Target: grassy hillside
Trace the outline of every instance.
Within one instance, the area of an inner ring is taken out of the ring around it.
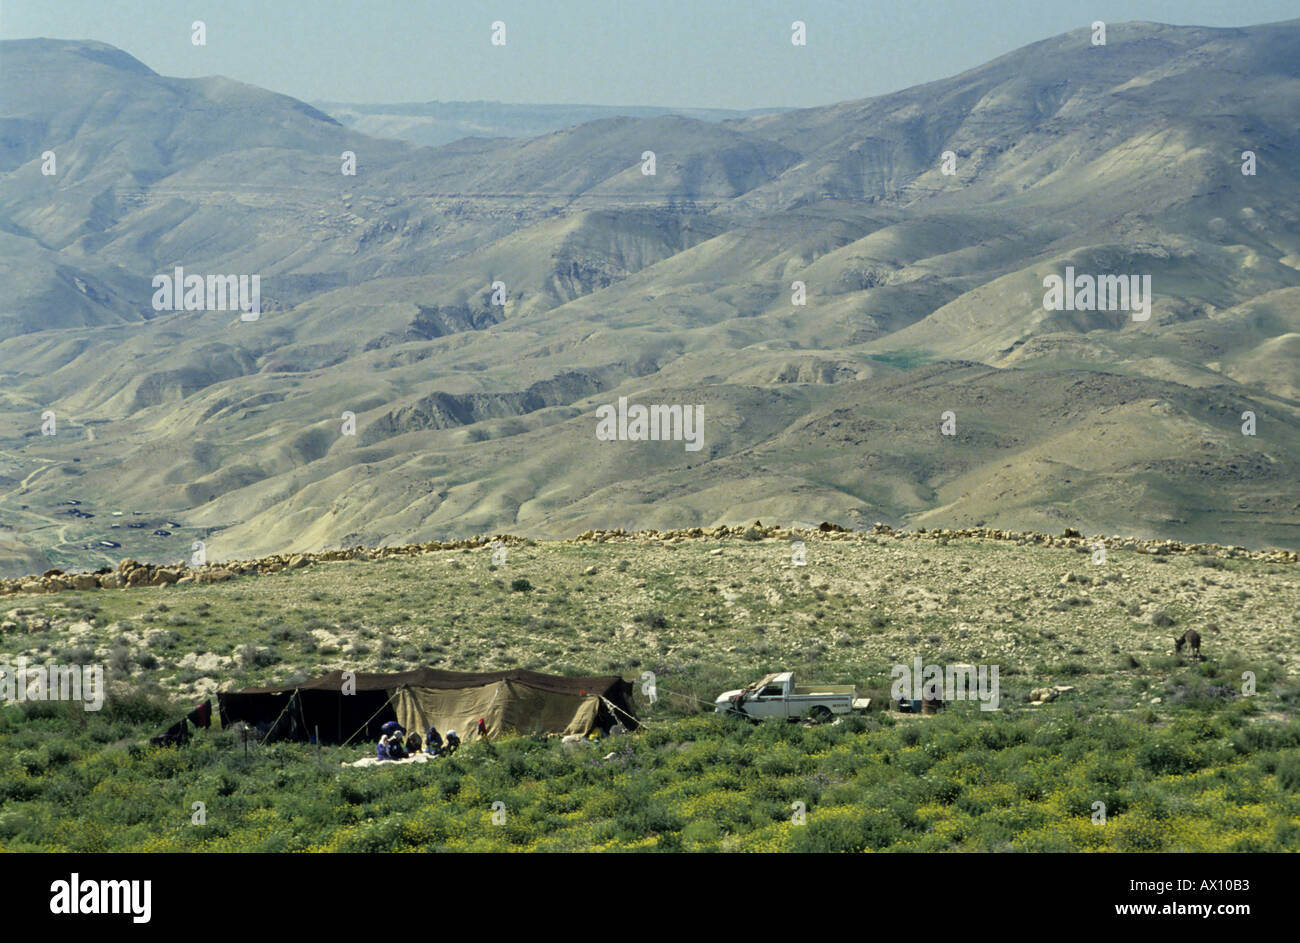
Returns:
[[[1296,724],[1299,573],[1288,555],[1157,545],[1112,546],[1096,566],[1085,540],[788,532],[754,528],[725,537],[645,534],[561,542],[509,541],[505,565],[493,566],[488,546],[270,566],[219,583],[6,596],[0,659],[107,664],[113,686],[102,712],[48,702],[0,707],[0,839],[7,848],[273,850],[309,849],[771,849],[1276,850],[1300,848],[1300,725]],[[467,746],[454,760],[379,770],[342,769],[372,747],[242,746],[229,731],[203,731],[189,748],[149,749],[143,742],[216,688],[304,677],[330,669],[397,670],[418,665],[657,675],[658,701],[639,698],[645,729],[610,742],[572,746],[517,738]],[[871,712],[828,726],[734,723],[709,713],[713,696],[773,670],[794,670],[809,680],[852,683],[874,700]],[[910,717],[887,711],[891,665],[923,662],[999,665],[1000,709],[988,713],[960,701],[938,717]],[[1201,632],[1204,662],[1173,653],[1173,636],[1190,627]],[[1070,689],[1045,705],[1028,704],[1031,690],[1055,685]],[[806,541],[806,566],[791,561],[791,536]],[[194,802],[205,803],[207,825],[190,825]],[[505,802],[506,824],[492,825],[492,802]],[[1107,824],[1093,823],[1094,801],[1106,804]],[[1244,672],[1255,676],[1256,693],[1243,695]],[[792,823],[796,801],[806,809],[806,825]]]

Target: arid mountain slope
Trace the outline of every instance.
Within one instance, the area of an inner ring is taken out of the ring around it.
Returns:
[[[6,290],[0,310],[0,569],[29,571],[34,560],[75,567],[127,552],[144,559],[180,559],[201,538],[215,557],[452,537],[494,529],[552,537],[591,527],[695,526],[751,520],[1061,528],[1266,546],[1300,547],[1297,339],[1300,326],[1300,20],[1241,30],[1113,23],[1101,48],[1082,30],[1037,43],[967,73],[879,98],[713,124],[683,116],[610,117],[529,139],[469,139],[433,149],[365,136],[301,102],[224,79],[172,80],[105,44],[23,40],[0,45],[0,237]],[[188,273],[260,276],[261,317],[247,322],[234,310],[155,311],[153,277],[179,266]],[[597,441],[597,409],[626,397],[630,403],[703,406],[701,448],[674,441]],[[1150,277],[1149,318],[1123,310],[1044,310],[1044,278],[1071,270],[1091,276]],[[45,413],[56,416],[57,436],[41,434]]]

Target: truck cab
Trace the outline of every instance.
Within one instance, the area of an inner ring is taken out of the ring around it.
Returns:
[[[790,708],[789,695],[793,693],[793,674],[788,672],[776,676],[770,683],[763,684],[745,703],[746,712],[759,718],[774,717],[788,717]]]

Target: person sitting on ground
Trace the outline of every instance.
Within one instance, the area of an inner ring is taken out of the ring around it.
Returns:
[[[443,739],[435,727],[431,725],[428,730],[426,737],[426,751],[433,756],[438,756],[442,752],[443,744]]]
[[[408,755],[413,755],[421,752],[422,744],[422,739],[418,733],[413,732],[406,738],[405,747]]]
[[[390,730],[390,724],[394,722],[385,723],[381,728],[380,735],[377,745],[377,759],[381,761],[388,759],[387,748]]]
[[[459,746],[461,741],[459,737],[454,730],[449,730],[447,734],[444,750],[447,755],[454,753]]]
[[[381,735],[377,748],[377,756],[379,760],[395,760],[405,757],[405,752],[402,741],[404,730],[397,721],[388,721],[381,728]]]

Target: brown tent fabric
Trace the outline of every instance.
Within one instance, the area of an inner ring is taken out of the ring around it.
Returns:
[[[242,720],[260,729],[268,740],[287,739],[305,740],[317,734],[326,743],[375,741],[384,722],[396,719],[409,731],[424,734],[432,722],[442,733],[454,728],[464,741],[477,735],[477,720],[483,716],[490,737],[509,731],[525,734],[584,734],[619,723],[636,728],[631,683],[617,676],[555,676],[520,669],[496,672],[457,672],[425,668],[390,674],[356,672],[350,680],[354,694],[344,695],[344,672],[336,671],[298,684],[252,688],[217,694],[223,726]]]
[[[408,686],[398,690],[395,707],[398,720],[406,730],[424,733],[432,725],[444,734],[453,729],[465,740],[477,738],[478,719],[483,718],[489,739],[508,732],[530,735],[542,734],[587,735],[596,727],[602,704],[598,697],[547,691],[520,681],[503,680],[480,687],[459,689]]]

